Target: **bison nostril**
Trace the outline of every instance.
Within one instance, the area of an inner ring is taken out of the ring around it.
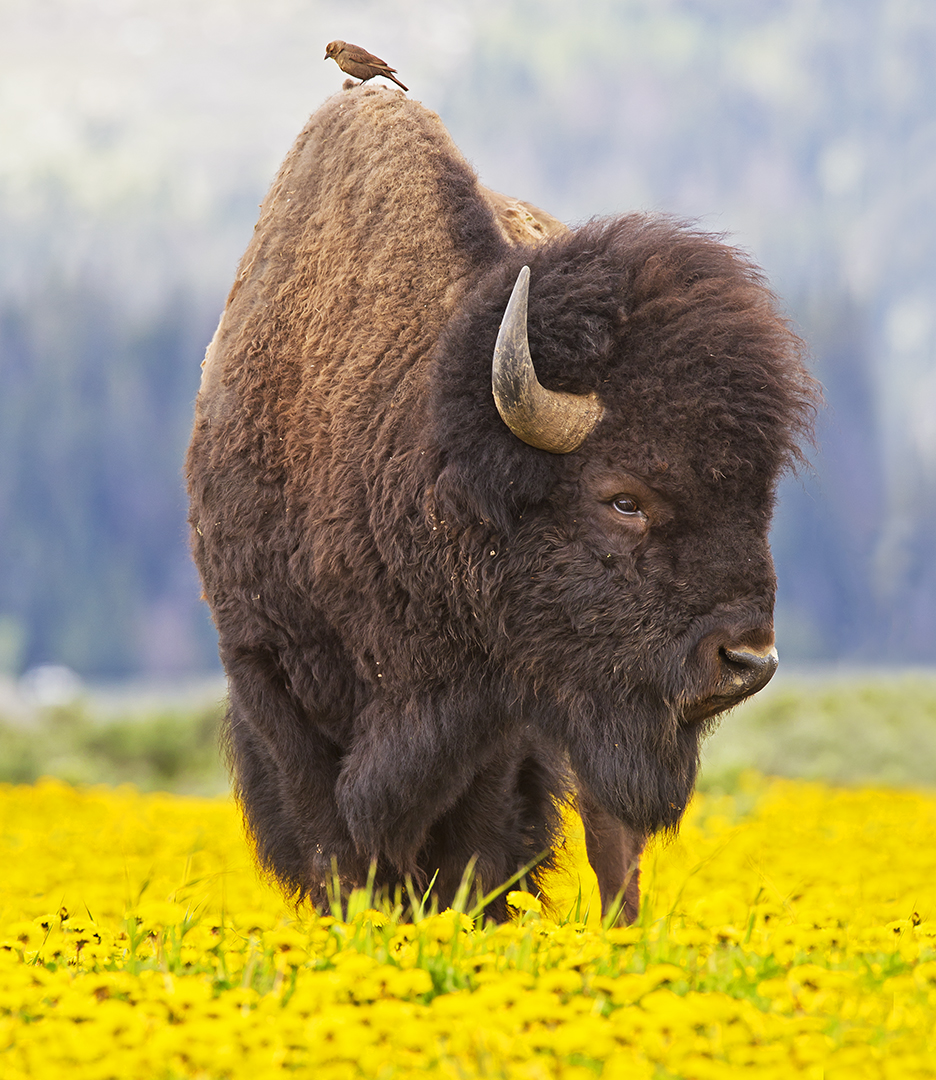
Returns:
[[[764,687],[771,679],[778,667],[778,658],[776,647],[764,652],[743,648],[733,648],[723,647],[720,651],[724,665],[728,670],[728,678],[736,687],[746,695],[755,693]]]

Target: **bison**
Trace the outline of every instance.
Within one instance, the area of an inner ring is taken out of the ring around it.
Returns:
[[[343,889],[371,881],[391,893],[413,882],[449,904],[472,861],[478,891],[492,890],[527,866],[536,885],[560,839],[561,806],[575,800],[606,915],[633,919],[638,909],[639,854],[651,833],[676,827],[692,793],[702,740],[717,715],[766,685],[777,665],[772,623],[775,577],[767,538],[778,477],[798,460],[811,425],[816,389],[802,362],[802,349],[754,264],[717,238],[661,215],[630,214],[568,230],[547,213],[484,189],[436,116],[395,90],[361,86],[333,96],[309,119],[272,185],[206,356],[187,465],[194,555],[217,629],[230,691],[226,735],[236,788],[261,864],[293,895],[324,904],[336,873]],[[487,904],[491,918],[507,917],[503,894]]]

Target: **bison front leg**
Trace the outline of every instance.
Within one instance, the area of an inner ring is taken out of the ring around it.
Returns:
[[[244,811],[261,865],[273,872],[288,892],[308,897],[316,905],[326,904],[332,882],[333,862],[337,862],[341,876],[358,885],[366,881],[367,865],[358,858],[348,831],[335,806],[335,788],[340,766],[340,749],[325,734],[315,717],[290,692],[276,657],[264,649],[226,650],[224,657],[229,676],[229,702],[226,737],[238,798]]]
[[[354,743],[343,759],[336,790],[338,806],[354,840],[359,855],[381,865],[385,859],[399,873],[421,881],[417,859],[431,828],[459,799],[494,753],[489,722],[465,711],[464,703],[411,700],[400,704],[381,699],[370,703],[356,719]]]
[[[646,837],[622,823],[599,806],[587,792],[580,789],[576,803],[583,822],[588,859],[597,877],[604,920],[612,918],[615,923],[633,923],[639,914],[640,896],[640,857],[646,842]]]

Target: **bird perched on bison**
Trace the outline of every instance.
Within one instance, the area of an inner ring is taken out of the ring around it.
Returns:
[[[767,539],[778,479],[796,461],[811,425],[816,389],[802,362],[802,351],[756,265],[718,238],[659,215],[627,214],[569,230],[543,211],[483,188],[435,114],[387,89],[372,86],[330,98],[308,121],[271,187],[206,357],[187,466],[193,546],[230,684],[226,732],[237,792],[261,861],[292,892],[324,905],[336,866],[342,889],[374,881],[389,892],[430,883],[441,906],[451,902],[470,863],[482,896],[533,862],[533,888],[561,840],[561,806],[575,802],[606,914],[637,915],[640,852],[652,832],[676,828],[692,793],[702,740],[719,714],[766,685],[777,665],[772,616],[776,580]],[[494,919],[508,914],[503,894],[486,908]]]
[[[384,61],[358,46],[336,39],[327,45],[324,59],[334,59],[342,71],[365,82],[379,75],[390,79],[405,91],[409,89],[396,76],[396,69],[392,68]]]

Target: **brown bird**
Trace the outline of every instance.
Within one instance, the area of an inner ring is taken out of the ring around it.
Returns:
[[[396,69],[391,68],[386,62],[358,46],[336,39],[327,45],[324,59],[334,59],[342,71],[364,82],[379,75],[390,79],[405,91],[409,90],[395,75]]]

